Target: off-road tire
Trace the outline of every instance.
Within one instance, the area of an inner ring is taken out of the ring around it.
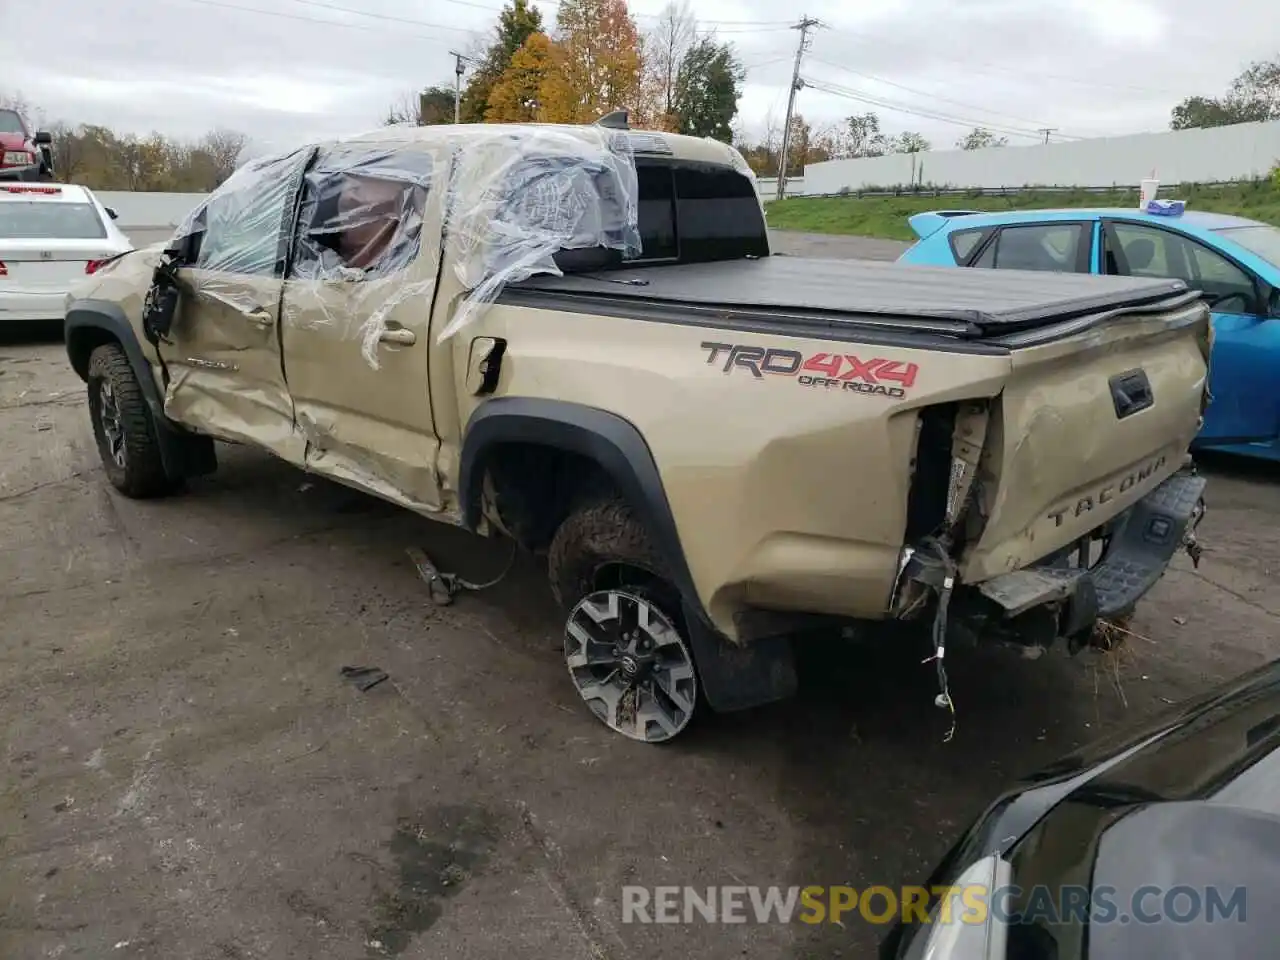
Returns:
[[[140,384],[124,351],[118,344],[110,343],[97,347],[90,356],[86,377],[89,411],[94,434],[103,467],[112,485],[128,497],[138,499],[157,497],[171,492],[180,484],[169,477],[164,469],[155,425]],[[112,453],[103,419],[103,384],[108,386],[116,407],[119,431],[123,439],[123,464],[118,463]]]
[[[619,499],[604,499],[582,505],[565,519],[553,537],[548,552],[548,567],[553,595],[563,609],[569,610],[583,597],[600,588],[598,577],[602,568],[612,565],[623,565],[645,571],[651,581],[657,581],[668,589],[661,591],[678,597],[667,570],[643,525],[626,502]],[[669,614],[678,617],[682,611],[674,609]],[[646,579],[640,577],[635,585],[645,584]]]

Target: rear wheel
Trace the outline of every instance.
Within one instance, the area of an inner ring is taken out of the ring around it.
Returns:
[[[104,469],[113,486],[131,498],[155,497],[172,491],[177,484],[165,473],[152,416],[128,358],[117,343],[98,346],[90,356],[87,373],[88,406],[96,442]]]
[[[682,732],[692,720],[698,700],[698,682],[689,643],[684,635],[680,599],[641,523],[623,501],[609,500],[580,507],[563,522],[551,543],[548,556],[553,592],[568,614],[565,630],[565,656],[571,679],[591,712],[611,729],[627,737],[649,743],[666,742]]]

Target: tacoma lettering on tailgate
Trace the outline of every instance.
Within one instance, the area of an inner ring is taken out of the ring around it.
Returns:
[[[1116,482],[1107,484],[1091,494],[1080,498],[1074,503],[1049,512],[1047,516],[1055,521],[1055,527],[1060,527],[1068,515],[1078,517],[1093,510],[1098,505],[1106,504],[1118,494],[1125,494],[1137,484],[1146,481],[1167,462],[1166,456],[1161,456],[1124,475]]]
[[[707,353],[707,365],[722,363],[722,372],[728,374],[740,369],[749,372],[755,379],[764,379],[766,375],[792,377],[802,386],[831,390],[904,398],[908,389],[913,386],[919,370],[918,364],[887,358],[862,358],[850,354],[816,353],[807,357],[797,350],[712,342],[704,342],[700,345]]]

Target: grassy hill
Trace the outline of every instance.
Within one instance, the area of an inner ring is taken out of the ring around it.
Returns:
[[[915,240],[906,217],[919,212],[937,209],[969,209],[985,211],[1072,207],[1136,207],[1137,189],[1102,192],[1029,191],[1002,196],[952,194],[936,197],[926,194],[891,197],[796,197],[766,204],[768,224],[774,229],[837,234],[846,234],[902,240]],[[1161,197],[1187,200],[1189,209],[1230,213],[1280,225],[1280,182],[1275,179],[1214,187],[1162,187]]]

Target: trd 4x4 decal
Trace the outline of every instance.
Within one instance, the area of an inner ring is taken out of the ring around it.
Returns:
[[[707,351],[707,364],[722,363],[722,373],[728,374],[739,368],[749,371],[755,378],[762,379],[767,375],[794,377],[802,386],[902,398],[914,383],[919,369],[917,364],[886,358],[863,359],[853,355],[829,353],[817,353],[808,357],[796,350],[711,342],[703,342],[700,347]]]

